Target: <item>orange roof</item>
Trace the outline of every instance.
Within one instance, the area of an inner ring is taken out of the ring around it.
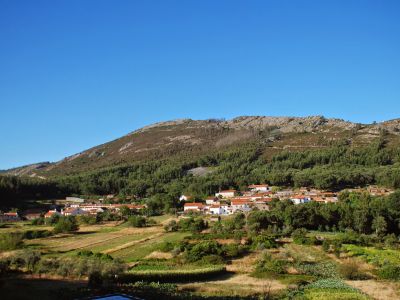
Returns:
[[[194,206],[197,207],[202,207],[203,205],[203,203],[186,203],[185,202],[184,207],[190,207]]]
[[[18,216],[18,213],[16,212],[8,212],[3,214],[6,216]]]
[[[232,202],[231,200],[231,205],[240,205],[249,204],[252,202],[248,201],[238,200],[233,200]]]
[[[222,207],[218,204],[213,204],[215,205],[211,205],[210,208],[218,208]]]

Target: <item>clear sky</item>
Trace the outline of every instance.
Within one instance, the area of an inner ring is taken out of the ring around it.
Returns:
[[[278,0],[270,1],[240,0],[163,0],[157,1],[113,0],[56,0],[42,1],[0,0],[0,169],[41,161],[54,161],[113,139],[150,123],[179,118],[203,119],[208,118],[229,118],[242,115],[302,116],[321,115],[366,123],[400,117],[400,1],[336,0]]]

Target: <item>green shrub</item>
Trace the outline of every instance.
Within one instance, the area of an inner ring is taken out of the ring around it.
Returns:
[[[5,233],[0,235],[0,251],[5,251],[18,249],[22,247],[23,245],[23,234],[21,233]]]
[[[298,228],[292,232],[291,237],[293,238],[293,242],[297,244],[307,244],[308,240],[307,235],[307,230],[304,228]]]
[[[315,276],[321,278],[337,278],[341,277],[339,276],[336,264],[333,263],[329,261],[325,261],[316,263],[306,262],[301,262],[296,264],[296,269],[302,274],[310,275]]]
[[[137,215],[133,215],[128,218],[128,224],[133,227],[145,227],[147,225],[146,218],[142,216]]]
[[[210,266],[201,268],[184,270],[177,268],[165,270],[148,270],[138,271],[132,270],[120,276],[119,281],[124,283],[131,282],[141,281],[150,282],[154,281],[157,282],[187,282],[203,280],[208,280],[214,277],[219,276],[226,273],[226,267],[219,265],[215,266]]]
[[[26,269],[31,272],[34,271],[37,264],[41,259],[41,255],[40,252],[31,250],[30,249],[26,249],[22,251],[11,257],[11,263],[15,268],[19,268]]]
[[[164,230],[167,232],[175,232],[179,230],[178,225],[176,221],[175,220],[171,220],[171,221],[167,223],[164,227]]]
[[[79,228],[75,217],[73,216],[69,216],[65,217],[60,217],[54,227],[54,232],[57,233],[68,233],[77,231]]]
[[[178,227],[180,231],[188,231],[197,233],[200,232],[208,227],[208,224],[202,219],[204,218],[196,218],[190,217],[192,218],[185,218],[181,219],[178,223]]]
[[[166,242],[163,242],[160,246],[160,251],[165,252],[169,252],[173,250],[174,248],[175,250],[176,245],[174,243],[165,241]]]
[[[34,239],[48,237],[52,235],[52,232],[47,230],[29,230],[24,233],[24,238],[27,239]]]
[[[264,274],[272,275],[277,274],[285,274],[286,270],[287,262],[283,260],[279,260],[275,259],[268,253],[265,253],[263,257],[258,263],[256,267],[256,275],[261,273]]]
[[[114,259],[113,258],[111,255],[103,253],[95,253],[89,250],[84,250],[77,252],[77,256],[82,257],[92,258],[96,258],[102,260],[110,261]]]
[[[400,280],[400,267],[399,265],[387,264],[378,269],[378,274],[379,278],[383,279],[394,280]]]
[[[348,262],[339,266],[339,271],[342,277],[349,280],[366,280],[370,278],[371,277],[361,271],[358,264],[355,262]]]
[[[211,255],[217,255],[221,256],[223,252],[222,247],[222,246],[215,241],[203,241],[195,245],[190,249],[187,251],[186,256],[187,260],[192,262],[201,260],[204,256]]]
[[[32,226],[33,225],[44,225],[45,223],[45,219],[42,217],[34,219],[31,221]]]
[[[253,236],[250,238],[250,242],[252,246],[252,249],[262,250],[265,249],[277,248],[278,246],[278,244],[273,236],[269,235],[256,235],[258,236]]]

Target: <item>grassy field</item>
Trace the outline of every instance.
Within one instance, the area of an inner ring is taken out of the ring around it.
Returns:
[[[109,222],[93,225],[81,225],[78,232],[70,234],[59,234],[44,238],[24,240],[26,247],[39,250],[44,256],[72,256],[82,250],[105,253],[128,264],[129,268],[128,274],[132,276],[164,277],[164,273],[177,274],[187,274],[194,278],[200,274],[210,272],[210,278],[206,277],[199,280],[178,283],[178,289],[199,295],[212,296],[243,297],[261,294],[278,294],[284,292],[290,286],[302,284],[308,284],[318,281],[321,276],[306,268],[311,265],[313,269],[319,268],[328,262],[337,269],[337,280],[342,280],[342,283],[323,282],[304,290],[304,299],[353,299],[357,300],[372,299],[400,299],[399,286],[396,282],[380,281],[373,278],[366,280],[346,280],[342,278],[339,272],[340,267],[351,262],[357,264],[366,270],[365,265],[377,266],[389,262],[393,264],[400,264],[400,251],[350,245],[343,245],[343,254],[338,258],[332,253],[325,252],[321,246],[295,244],[291,242],[286,242],[277,248],[251,251],[243,256],[228,261],[223,265],[217,265],[211,267],[223,268],[224,272],[215,272],[208,266],[192,264],[187,262],[183,263],[177,259],[169,252],[162,252],[162,245],[166,242],[176,243],[183,240],[192,234],[188,232],[165,232],[162,226],[172,218],[172,216],[161,216],[153,218],[158,224],[143,228],[134,228],[119,222]],[[280,274],[276,273],[257,273],[256,268],[267,252],[273,261],[283,261],[287,263],[286,271]],[[53,229],[47,226],[33,226],[26,222],[12,224],[0,229],[0,233],[19,231]],[[299,265],[306,269],[299,269]]]

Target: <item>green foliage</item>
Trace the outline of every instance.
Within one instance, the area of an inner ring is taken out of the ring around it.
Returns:
[[[307,244],[308,242],[307,234],[307,230],[304,228],[298,228],[292,232],[291,237],[293,238],[293,242],[297,244]]]
[[[147,224],[147,219],[145,217],[138,215],[133,215],[128,218],[128,224],[133,227],[145,227]]]
[[[249,240],[251,244],[253,249],[260,250],[266,249],[277,248],[278,247],[278,243],[276,241],[274,236],[266,235],[254,235],[256,236],[251,236]]]
[[[69,216],[65,217],[60,217],[54,227],[54,232],[57,233],[70,233],[79,230],[79,227],[75,217],[73,216]]]
[[[257,264],[255,273],[253,275],[257,277],[263,276],[264,274],[267,275],[285,274],[286,272],[287,262],[283,260],[274,259],[269,253],[265,253],[262,259]]]
[[[108,254],[102,253],[99,252],[95,253],[89,250],[84,250],[77,252],[77,256],[80,257],[96,258],[101,260],[108,261],[112,261],[113,259],[113,257],[112,256]]]
[[[215,266],[210,266],[198,268],[185,269],[173,268],[166,270],[139,270],[137,271],[133,269],[127,273],[120,277],[119,282],[135,282],[139,281],[152,282],[152,281],[164,283],[167,282],[186,282],[212,279],[214,277],[220,276],[226,273],[225,267],[220,265]]]
[[[167,232],[174,232],[178,231],[179,228],[177,222],[175,220],[171,220],[171,221],[167,223],[164,227],[164,230]]]
[[[201,218],[200,217],[196,218],[191,217],[189,218],[184,218],[178,221],[178,230],[181,231],[200,232],[208,227],[208,224]]]
[[[24,238],[26,239],[30,239],[43,238],[48,237],[52,235],[52,232],[47,230],[29,230],[25,232],[24,233]]]
[[[202,241],[195,245],[189,250],[187,251],[186,256],[187,260],[192,262],[201,260],[204,256],[213,255],[222,255],[223,251],[222,246],[215,241]]]
[[[370,279],[370,276],[369,276],[365,273],[361,271],[359,265],[355,262],[352,261],[341,264],[339,267],[339,271],[342,277],[343,277],[348,280],[363,280]]]
[[[5,251],[18,249],[22,247],[23,245],[23,234],[21,233],[4,233],[0,235],[0,251]]]
[[[337,267],[333,262],[327,261],[323,261],[321,262],[301,262],[296,264],[296,269],[302,274],[311,275],[320,278],[340,278]]]
[[[386,264],[379,268],[378,273],[379,278],[383,279],[394,280],[400,280],[400,265]]]

